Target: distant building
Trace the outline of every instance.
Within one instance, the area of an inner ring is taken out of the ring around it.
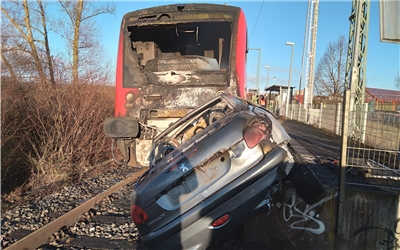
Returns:
[[[393,111],[395,111],[399,112],[400,110],[400,91],[398,90],[392,90],[373,88],[369,88],[367,87],[365,91],[366,93],[365,98],[365,102],[369,104],[369,110]]]

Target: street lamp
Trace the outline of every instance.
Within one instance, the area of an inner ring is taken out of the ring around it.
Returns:
[[[285,114],[287,118],[288,116],[289,105],[290,93],[291,76],[292,74],[292,64],[294,52],[294,45],[296,45],[292,42],[286,42],[286,45],[291,46],[292,46],[291,58],[290,63],[289,77],[288,84],[287,96],[286,105],[286,110]]]

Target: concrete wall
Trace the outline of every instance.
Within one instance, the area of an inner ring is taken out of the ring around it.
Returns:
[[[338,191],[335,186],[328,189],[328,196],[316,204],[308,205],[301,199],[290,184],[285,184],[280,195],[276,196],[276,205],[268,216],[264,214],[257,216],[244,225],[244,237],[246,241],[263,243],[272,246],[276,249],[327,249],[342,250],[347,249],[351,250],[360,249],[400,249],[400,219],[399,196],[389,192],[354,189],[346,189],[345,198],[345,212],[343,220],[344,231],[342,235],[336,234]]]

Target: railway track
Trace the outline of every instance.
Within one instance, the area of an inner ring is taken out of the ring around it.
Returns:
[[[17,249],[41,249],[45,250],[52,249],[100,249],[104,250],[113,249],[130,249],[143,250],[145,249],[141,243],[139,235],[129,213],[129,195],[132,190],[135,181],[147,169],[141,169],[94,196],[87,199],[77,197],[76,202],[80,204],[75,207],[71,204],[66,206],[65,213],[61,212],[48,211],[42,205],[46,202],[38,201],[26,206],[32,208],[28,212],[26,209],[10,210],[2,214],[2,249],[10,250]],[[221,250],[240,249],[244,250],[267,249],[264,245],[256,243],[247,242],[242,239],[243,233],[243,228],[239,228],[238,230],[214,242],[209,246],[208,250]],[[29,217],[36,213],[39,217],[45,213],[50,217],[50,222],[42,226],[38,223],[37,227],[28,224],[28,221],[34,219]],[[54,199],[49,199],[47,203],[54,204]],[[111,179],[116,177],[105,176],[104,179]],[[89,193],[94,191],[87,190]],[[75,194],[78,191],[74,189]]]
[[[136,230],[129,214],[129,201],[128,196],[134,181],[148,169],[144,168],[132,174],[91,198],[85,201],[78,199],[74,202],[80,203],[75,208],[63,214],[57,213],[46,213],[51,217],[55,217],[50,222],[34,231],[27,229],[28,227],[11,220],[7,222],[7,214],[2,221],[2,244],[3,249],[11,250],[32,249],[79,249],[83,248],[100,249],[119,249],[130,248],[139,249]],[[13,224],[20,225],[17,229],[5,235],[3,233],[3,225],[6,221],[9,226]],[[14,219],[18,222],[29,220],[29,213],[22,215],[21,219]],[[15,241],[10,245],[5,245],[4,241],[10,242]],[[38,212],[44,214],[44,209],[38,209]],[[118,236],[114,233],[119,230]]]
[[[141,169],[133,174],[128,172],[133,170],[118,168],[115,175],[103,177],[104,181],[98,180],[92,183],[93,190],[84,186],[77,185],[68,197],[62,193],[46,201],[39,200],[23,209],[8,211],[2,214],[1,243],[2,249],[106,249],[145,249],[140,243],[140,238],[134,224],[129,216],[129,195],[132,190],[135,181],[147,169]],[[208,250],[221,249],[266,249],[266,246],[242,241],[243,228],[236,232],[216,241],[209,246]],[[317,143],[311,138],[301,141],[299,136],[300,143],[310,143],[309,148],[319,149],[311,154],[326,154],[325,142]],[[56,203],[63,199],[71,200],[71,203],[66,203],[65,208],[59,209],[54,209],[55,206],[63,206]],[[292,137],[296,137],[296,131],[302,131],[296,124],[295,129],[285,126]],[[119,174],[124,171],[130,173],[123,175]],[[330,143],[332,147],[332,140],[328,139]],[[106,181],[109,183],[101,183]]]

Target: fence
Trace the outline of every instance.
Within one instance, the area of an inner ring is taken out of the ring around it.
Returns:
[[[366,249],[376,249],[377,244],[383,248],[384,242],[388,242],[387,249],[393,249],[399,246],[397,237],[400,228],[398,199],[400,191],[400,94],[367,100],[371,103],[359,104],[365,101],[365,96],[351,96],[350,90],[345,90],[344,104],[320,104],[313,107],[296,104],[291,104],[286,114],[284,107],[279,108],[269,107],[270,111],[281,116],[309,124],[341,136],[342,138],[338,194],[336,225],[334,230],[340,239],[336,249],[345,249],[344,242],[349,243],[350,236],[354,240],[357,234],[361,235],[356,240],[363,240]],[[381,229],[389,233],[385,240],[378,241],[381,237],[365,230],[372,229]],[[375,218],[376,213],[371,211],[377,211],[383,215],[390,214],[382,211],[380,206],[389,208],[392,212],[387,218]],[[395,197],[394,205],[387,200],[382,203],[380,197]],[[349,248],[362,248],[362,243],[358,241],[353,246],[349,245]],[[352,189],[355,185],[359,189]],[[363,234],[356,233],[363,231]]]
[[[394,108],[375,108],[378,106],[365,103],[363,107],[357,111],[347,112],[348,116],[347,141],[346,145],[341,146],[346,149],[346,167],[345,184],[358,185],[369,187],[392,188],[400,191],[400,112],[396,111],[387,111]],[[291,104],[288,112],[286,118],[292,119],[306,123],[342,136],[343,130],[343,107],[342,103],[334,104],[322,104],[312,107],[306,107],[302,104]],[[276,114],[286,114],[275,107],[270,106],[268,109]]]

